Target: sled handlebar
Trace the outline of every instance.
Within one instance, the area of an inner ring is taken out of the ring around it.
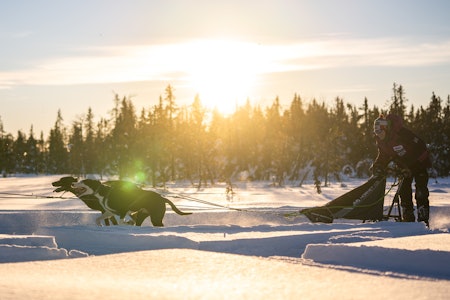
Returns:
[[[389,175],[391,175],[400,179],[411,176],[411,171],[408,169],[402,169],[398,167],[388,167],[386,170],[386,174]]]

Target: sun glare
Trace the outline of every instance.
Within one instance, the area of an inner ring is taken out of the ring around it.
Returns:
[[[190,43],[186,50],[188,51],[184,56],[188,61],[186,68],[188,75],[187,80],[188,84],[193,91],[198,94],[203,105],[211,109],[218,109],[221,113],[226,114],[232,113],[235,109],[237,105],[241,105],[249,98],[257,82],[257,78],[260,71],[258,61],[258,52],[253,44],[224,40],[207,40]]]

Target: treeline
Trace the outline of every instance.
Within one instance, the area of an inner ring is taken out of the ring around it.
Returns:
[[[329,177],[347,173],[360,177],[369,175],[369,167],[376,154],[372,124],[380,114],[395,113],[403,116],[406,126],[413,130],[428,143],[432,155],[434,176],[448,176],[450,171],[449,151],[450,147],[450,95],[445,102],[433,92],[427,107],[408,106],[403,86],[394,84],[391,98],[385,110],[376,106],[370,107],[367,98],[360,107],[347,104],[338,96],[331,107],[315,100],[305,103],[299,95],[294,95],[289,107],[283,110],[277,97],[269,107],[252,106],[249,102],[239,107],[231,116],[223,116],[217,111],[207,111],[197,95],[190,106],[178,107],[172,87],[168,86],[157,105],[137,112],[130,98],[115,96],[113,108],[109,117],[94,123],[94,115],[90,107],[85,116],[76,120],[68,127],[64,126],[61,111],[58,112],[56,121],[47,138],[42,133],[36,137],[32,126],[28,134],[19,131],[16,137],[3,131],[3,125],[0,119],[0,170],[4,177],[14,173],[83,175],[90,174],[113,175],[155,185],[177,180],[189,180],[194,184],[213,184],[216,180],[231,181],[245,173],[248,180],[274,180],[281,185],[287,180],[302,182],[309,176],[326,185]]]

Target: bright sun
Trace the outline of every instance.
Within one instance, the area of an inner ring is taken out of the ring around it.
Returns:
[[[188,61],[187,67],[188,77],[188,83],[193,90],[198,94],[203,105],[211,109],[217,108],[221,113],[228,114],[234,112],[237,105],[241,105],[250,97],[257,81],[257,77],[259,73],[258,56],[254,44],[223,40],[205,40],[191,43],[186,49],[189,52],[184,54]]]

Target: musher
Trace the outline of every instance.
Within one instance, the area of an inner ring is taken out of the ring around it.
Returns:
[[[403,183],[399,192],[402,211],[402,222],[415,222],[414,206],[412,199],[412,181],[415,180],[415,196],[417,208],[417,221],[429,225],[429,196],[428,183],[429,177],[427,169],[431,167],[431,162],[429,153],[426,145],[424,141],[411,131],[403,126],[403,122],[400,116],[391,114],[385,117],[381,115],[374,121],[374,131],[378,148],[378,154],[372,166],[372,171],[374,176],[383,176],[389,163],[393,161],[398,167],[402,169],[403,179]]]

